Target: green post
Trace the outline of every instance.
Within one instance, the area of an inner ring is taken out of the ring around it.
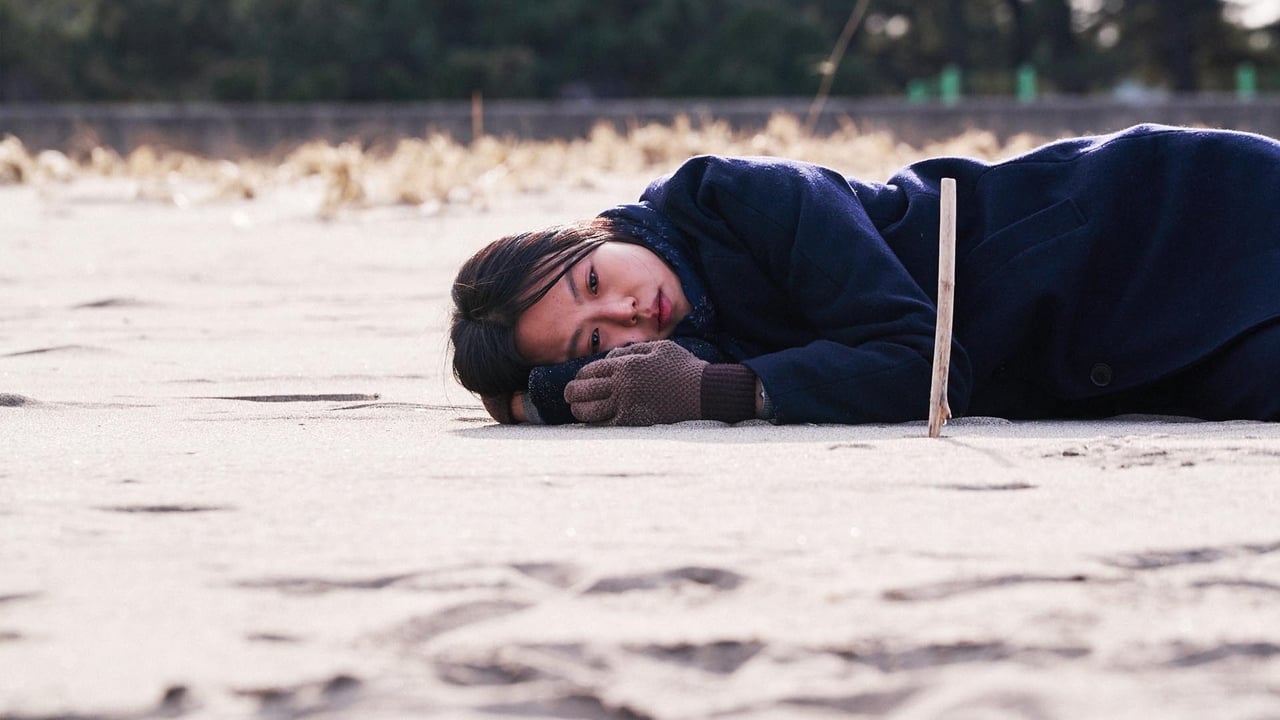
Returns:
[[[1017,97],[1020,102],[1025,103],[1030,103],[1035,101],[1037,94],[1037,77],[1035,69],[1031,64],[1027,63],[1020,66],[1017,71]]]
[[[927,102],[930,94],[929,89],[928,82],[919,78],[909,81],[907,88],[907,99],[909,103],[916,104],[921,104]]]
[[[1237,97],[1242,100],[1251,100],[1255,98],[1257,93],[1256,80],[1256,69],[1254,65],[1250,63],[1242,63],[1237,67],[1236,82]]]
[[[961,94],[961,71],[959,67],[955,65],[948,65],[943,70],[940,79],[940,93],[942,100],[945,104],[952,105],[959,101]]]

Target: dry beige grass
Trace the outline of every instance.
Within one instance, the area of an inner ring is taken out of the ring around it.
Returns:
[[[201,200],[252,199],[264,189],[317,178],[323,187],[317,213],[327,218],[344,209],[402,204],[417,206],[430,214],[447,205],[483,205],[498,192],[531,192],[591,186],[604,175],[655,174],[668,171],[685,158],[702,153],[784,156],[821,163],[858,177],[879,181],[910,161],[938,155],[961,155],[993,159],[1025,151],[1044,139],[1021,135],[1002,144],[990,131],[972,131],[920,147],[908,146],[887,132],[862,132],[851,122],[825,137],[808,135],[797,117],[777,114],[762,131],[741,133],[722,121],[695,122],[684,116],[669,124],[637,124],[620,133],[612,124],[599,123],[585,139],[533,141],[487,136],[467,145],[440,134],[398,141],[391,149],[368,149],[350,141],[336,145],[319,140],[302,144],[278,161],[252,157],[234,162],[140,146],[124,158],[111,148],[97,147],[75,159],[52,149],[32,155],[16,137],[0,140],[0,184],[65,182],[84,175],[129,178],[135,182],[135,198],[184,204],[192,198],[176,189],[180,181],[205,187]]]

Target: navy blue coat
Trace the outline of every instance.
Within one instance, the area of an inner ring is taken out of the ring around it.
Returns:
[[[735,340],[729,351],[758,375],[771,397],[779,422],[893,422],[927,416],[935,317],[940,178],[957,178],[958,214],[956,300],[949,403],[954,413],[1025,417],[1068,415],[1101,397],[1138,390],[1188,367],[1252,328],[1280,317],[1280,144],[1268,138],[1240,133],[1140,126],[1113,135],[1056,142],[1011,160],[992,164],[962,157],[913,163],[884,184],[861,182],[816,165],[766,158],[697,157],[651,185],[642,197],[685,235],[716,311],[719,329]]]

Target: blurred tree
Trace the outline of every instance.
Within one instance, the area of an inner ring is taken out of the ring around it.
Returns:
[[[1199,5],[1203,7],[1206,3],[1193,0],[1167,0],[1160,5],[1161,22],[1164,48],[1170,75],[1169,81],[1176,92],[1193,92],[1198,89],[1199,85],[1195,64],[1196,40],[1192,32],[1192,5]],[[1216,3],[1209,2],[1210,9],[1217,12]]]
[[[1011,20],[1010,60],[1013,67],[1020,67],[1030,61],[1029,44],[1030,29],[1027,23],[1027,13],[1024,8],[1027,3],[1022,0],[1004,0],[1007,12]]]
[[[1095,81],[1109,82],[1108,73],[1099,68],[1090,69],[1090,58],[1096,58],[1091,45],[1080,40],[1074,31],[1071,5],[1069,0],[1034,0],[1030,3],[1031,24],[1039,29],[1038,40],[1032,47],[1031,61],[1047,81],[1049,88],[1068,93],[1082,93],[1088,91]]]
[[[469,0],[200,0],[0,0],[0,100],[37,99],[395,100],[468,97],[477,89],[490,97],[809,95],[819,87],[820,71],[856,0]],[[1280,82],[1275,31],[1247,31],[1224,20],[1224,0],[873,0],[833,80],[833,95],[899,95],[911,82],[937,78],[947,64],[962,67],[966,93],[1012,93],[1016,68],[1026,62],[1036,67],[1045,92],[1105,92],[1125,80],[1178,91],[1230,88],[1237,63],[1251,60],[1258,68],[1263,91]]]
[[[78,90],[72,74],[73,62],[72,49],[75,44],[89,35],[92,28],[93,4],[74,0],[0,0],[0,99],[21,99],[26,100],[59,99],[71,96]]]
[[[973,6],[985,5],[985,3],[967,3],[963,0],[946,0],[945,7],[945,18],[946,30],[944,34],[947,40],[947,53],[949,64],[962,68],[970,68],[968,49],[971,41],[966,5]],[[984,14],[987,8],[982,6],[977,12]]]
[[[1222,0],[1112,0],[1102,4],[1097,12],[1084,19],[1081,35],[1091,38],[1103,61],[1115,69],[1112,83],[1128,80],[1147,86],[1182,93],[1207,89],[1224,90],[1232,86],[1236,64],[1247,57],[1246,42],[1247,34],[1242,28],[1227,23]]]
[[[80,83],[90,94],[91,99],[188,99],[204,95],[201,71],[230,50],[227,0],[207,0],[197,3],[171,2],[167,0],[97,0],[83,3],[93,9],[93,29],[74,45],[76,56],[71,67]]]

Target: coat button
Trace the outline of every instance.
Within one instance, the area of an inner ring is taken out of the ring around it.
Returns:
[[[1092,368],[1090,372],[1090,379],[1095,386],[1102,387],[1106,387],[1112,382],[1113,376],[1112,368],[1108,365],[1104,363],[1097,363]]]

